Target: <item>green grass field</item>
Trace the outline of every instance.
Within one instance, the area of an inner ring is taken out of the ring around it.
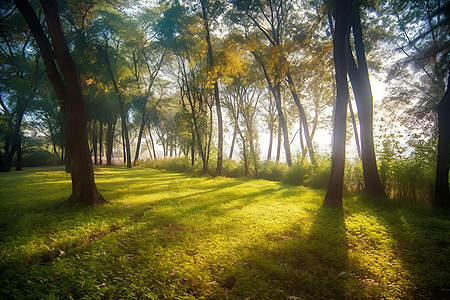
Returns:
[[[324,191],[260,180],[201,177],[144,168],[101,167],[96,169],[96,179],[99,189],[112,204],[99,207],[76,207],[65,204],[70,192],[70,176],[59,167],[51,169],[31,168],[22,172],[0,173],[0,299],[124,299],[128,298],[153,299],[363,299],[371,298],[408,299],[450,298],[450,212],[397,204],[383,200],[358,197],[344,198],[344,211],[321,207]]]

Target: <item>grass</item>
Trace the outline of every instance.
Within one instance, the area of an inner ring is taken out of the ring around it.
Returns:
[[[68,206],[65,201],[70,192],[70,178],[59,166],[50,169],[31,168],[19,173],[0,173],[0,299],[115,299],[124,298],[153,299],[363,299],[371,298],[408,299],[450,298],[450,220],[447,213],[428,208],[407,206],[381,200],[361,197],[344,198],[344,211],[321,207],[324,191],[260,180],[200,177],[144,168],[101,167],[96,170],[96,181],[103,194],[112,204],[99,207]]]

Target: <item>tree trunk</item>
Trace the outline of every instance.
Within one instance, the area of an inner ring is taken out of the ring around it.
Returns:
[[[139,158],[141,145],[141,141],[145,126],[146,120],[146,109],[144,106],[144,109],[142,113],[142,118],[140,127],[138,137],[136,148],[135,156],[133,164],[136,165],[136,162]]]
[[[116,121],[108,121],[107,127],[107,131],[106,150],[106,155],[107,165],[112,165],[112,157],[114,138],[114,134]]]
[[[308,123],[304,109],[299,100],[297,92],[296,92],[293,80],[291,76],[289,68],[288,69],[286,75],[286,76],[293,99],[298,109],[300,115],[300,119],[303,125],[303,130],[306,142],[310,156],[311,162],[314,162],[314,151],[312,142],[311,137],[309,131]]]
[[[337,90],[337,96],[334,117],[333,139],[332,160],[331,172],[327,192],[324,201],[324,205],[342,206],[342,194],[344,174],[345,160],[346,126],[347,105],[349,94],[347,80],[347,71],[345,61],[345,44],[349,37],[349,25],[348,18],[352,1],[350,0],[343,0],[336,6],[335,15],[335,36],[333,40],[333,55],[335,67],[335,74]]]
[[[280,161],[281,151],[281,139],[282,141],[281,134],[281,126],[280,122],[278,127],[277,142],[277,149],[276,162],[278,163]]]
[[[5,143],[5,154],[4,171],[9,172],[10,172],[12,165],[14,156],[18,150],[19,147],[21,142],[20,129],[23,118],[25,111],[24,109],[20,109],[17,113],[16,119],[15,121],[13,130],[12,135],[11,147],[9,149],[9,143],[8,139]]]
[[[239,125],[237,125],[238,132],[241,138],[242,143],[242,147],[243,153],[242,151],[244,162],[244,175],[245,177],[248,176],[249,172],[248,161],[247,149],[246,148],[245,137],[239,127]],[[237,122],[237,121],[238,120],[234,121]]]
[[[103,123],[102,119],[100,119],[99,124],[99,157],[100,161],[99,162],[101,166],[103,163]]]
[[[157,159],[153,137],[151,131],[150,121],[148,119],[147,124],[147,129],[148,129],[151,142],[153,154],[154,159]]]
[[[126,160],[127,168],[132,168],[131,157],[131,149],[128,131],[127,118],[127,113],[125,108],[125,104],[115,78],[109,59],[108,46],[102,51],[106,64],[108,72],[111,78],[116,95],[118,101],[121,121],[122,130],[124,138],[125,146],[124,160]]]
[[[0,172],[4,172],[4,165],[2,152],[0,150]]]
[[[218,149],[217,160],[216,175],[219,176],[222,174],[223,162],[223,126],[221,106],[220,102],[217,78],[214,78],[214,101],[216,106],[218,125]],[[206,33],[206,41],[208,50],[207,54],[208,60],[208,67],[210,71],[214,65],[214,62],[210,34],[208,16],[207,17],[206,0],[200,0],[202,9],[202,16]]]
[[[449,120],[450,112],[450,70],[447,82],[447,86],[446,91],[438,106],[438,147],[436,171],[434,204],[438,206],[450,206],[449,185],[449,180],[450,152],[450,118]]]
[[[96,165],[98,164],[97,155],[97,148],[98,144],[97,142],[96,121],[94,120],[92,124],[92,130],[93,148],[94,164]]]
[[[47,73],[49,79],[58,97],[62,110],[65,114],[67,122],[67,141],[70,149],[71,165],[72,193],[69,199],[70,203],[76,203],[88,205],[98,204],[102,204],[106,202],[98,190],[94,180],[94,173],[88,145],[87,124],[85,109],[85,102],[83,97],[80,79],[77,72],[75,63],[72,59],[63,31],[56,0],[41,1],[44,11],[49,32],[53,45],[53,50],[46,36],[35,13],[27,0],[14,0],[17,6],[24,17],[40,49]],[[57,68],[55,62],[55,57],[62,74],[62,78]]]
[[[352,23],[353,33],[357,63],[357,68],[354,60],[348,40],[345,45],[347,64],[347,69],[354,93],[357,106],[360,126],[361,153],[363,169],[363,173],[365,186],[365,192],[370,195],[377,196],[384,196],[385,194],[379,176],[376,161],[373,137],[373,98],[371,90],[363,42],[361,24],[359,14],[359,9],[356,9]]]
[[[234,150],[234,146],[236,141],[237,127],[235,123],[233,134],[233,136],[230,148],[229,159],[232,159]]]
[[[351,118],[353,130],[354,132],[356,148],[357,148],[357,153],[359,158],[362,159],[361,152],[361,150],[359,138],[358,131],[356,123],[356,120],[351,102],[350,100],[348,103]]]
[[[268,124],[269,128],[269,144],[268,149],[267,160],[270,161],[271,159],[272,153],[273,137],[273,127],[274,127],[272,123],[270,123]]]
[[[23,165],[22,156],[22,151],[21,142],[19,142],[16,153],[16,171],[22,171],[22,163]]]
[[[194,166],[195,162],[195,145],[196,141],[195,138],[195,134],[193,126],[191,126],[192,145],[191,148],[191,165]]]
[[[284,145],[286,157],[286,162],[290,168],[292,165],[292,161],[289,142],[289,135],[287,127],[286,122],[282,108],[281,98],[280,83],[273,85],[270,79],[266,68],[264,63],[255,52],[251,52],[260,64],[267,82],[269,90],[270,90],[274,98],[278,114],[279,120],[279,125],[282,129],[284,140]]]

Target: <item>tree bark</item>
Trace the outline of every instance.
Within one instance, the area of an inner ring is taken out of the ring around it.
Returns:
[[[446,207],[450,206],[449,181],[450,151],[450,118],[449,120],[450,112],[450,70],[447,82],[447,87],[445,93],[438,106],[438,148],[436,169],[435,190],[434,204],[438,206]]]
[[[345,160],[346,126],[347,105],[349,95],[347,79],[347,72],[345,60],[345,44],[349,37],[349,24],[348,19],[352,2],[351,0],[342,0],[335,8],[335,35],[333,41],[333,55],[335,67],[335,74],[337,90],[337,96],[334,116],[333,139],[332,162],[330,178],[326,195],[324,201],[324,205],[333,206],[342,206],[342,194],[344,174]]]
[[[217,118],[218,124],[218,149],[217,160],[216,175],[218,176],[222,175],[223,161],[223,124],[221,106],[220,102],[217,78],[215,78],[213,87],[214,91],[214,100],[216,107]],[[209,25],[205,0],[200,0],[202,9],[202,16],[206,33],[206,41],[208,50],[207,54],[208,60],[208,66],[210,70],[214,67],[214,60],[213,56],[211,40],[210,35]]]
[[[353,129],[355,138],[355,142],[357,150],[358,157],[361,159],[362,159],[361,153],[361,149],[360,144],[358,131],[356,123],[356,119],[351,102],[350,100],[348,103],[352,124]]]
[[[106,147],[106,155],[107,165],[112,165],[112,157],[114,138],[114,134],[116,121],[108,121],[107,128]]]
[[[103,163],[103,122],[101,118],[99,121],[99,160],[100,158],[99,163],[101,166]]]
[[[19,142],[16,153],[16,171],[22,171],[22,163],[23,165],[22,156],[22,144],[23,143]]]
[[[234,127],[234,128],[232,141],[230,147],[229,159],[232,159],[234,150],[235,142],[236,142],[237,128],[236,123]]]
[[[87,122],[85,110],[85,103],[82,91],[80,79],[77,72],[76,66],[72,58],[64,35],[56,1],[41,1],[52,42],[53,48],[46,36],[35,13],[27,0],[14,0],[28,25],[40,49],[45,65],[48,77],[58,97],[62,111],[64,112],[67,120],[67,142],[70,148],[72,189],[72,193],[68,202],[89,205],[106,203],[106,201],[98,190],[94,180],[94,173],[88,145],[87,126]],[[59,72],[55,63],[55,57],[62,75]]]
[[[359,9],[356,7],[352,22],[353,33],[357,63],[356,66],[350,46],[350,41],[346,42],[345,47],[347,65],[347,69],[354,93],[357,107],[360,126],[360,132],[361,154],[363,169],[363,174],[365,186],[365,192],[370,195],[375,196],[384,196],[385,194],[379,177],[376,160],[373,133],[373,100],[363,42],[362,31],[359,13]]]
[[[136,148],[136,151],[134,160],[133,165],[136,165],[136,162],[139,158],[141,145],[141,141],[143,134],[145,126],[146,120],[146,107],[144,107],[142,114],[142,118],[140,127],[138,137]]]
[[[124,160],[126,160],[127,168],[132,168],[131,157],[131,149],[128,131],[127,118],[127,114],[124,101],[117,83],[110,63],[108,51],[108,46],[107,46],[102,52],[104,58],[106,63],[107,69],[112,81],[114,89],[116,93],[116,97],[118,101],[121,120],[121,125],[125,143],[125,147]]]
[[[300,119],[302,123],[303,127],[303,130],[307,147],[310,155],[311,162],[314,162],[314,151],[311,137],[309,131],[308,123],[304,109],[299,100],[297,92],[296,92],[294,84],[289,68],[288,69],[286,74],[286,78],[288,82],[289,86],[294,102],[296,105],[300,115]],[[301,131],[300,134],[301,136]]]
[[[278,162],[280,161],[281,151],[281,140],[282,140],[281,136],[282,134],[281,123],[279,122],[277,138],[277,147],[276,162]]]
[[[270,123],[268,124],[269,128],[269,144],[268,149],[267,160],[270,161],[271,159],[272,153],[273,137],[273,124]]]

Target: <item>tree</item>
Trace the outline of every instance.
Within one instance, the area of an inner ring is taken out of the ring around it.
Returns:
[[[217,78],[213,79],[214,100],[216,107],[217,118],[218,132],[218,147],[217,162],[216,175],[222,175],[223,149],[223,127],[222,112],[221,108]],[[201,5],[202,9],[202,17],[204,24],[206,35],[205,37],[207,45],[207,53],[208,65],[209,69],[214,68],[214,60],[210,34],[209,22],[208,17],[208,9],[206,0],[200,0]]]
[[[0,168],[1,171],[9,172],[12,166],[14,157],[16,154],[16,170],[21,171],[21,146],[22,136],[21,129],[25,114],[33,106],[33,102],[40,96],[39,88],[42,83],[41,77],[42,69],[39,63],[40,58],[31,42],[31,34],[21,16],[17,13],[13,3],[11,3],[2,11],[2,16],[0,24],[0,57],[1,67],[0,86],[1,90],[0,101],[3,117],[6,122],[6,128],[1,133],[0,139],[5,143],[3,148],[4,154]]]
[[[351,25],[357,64],[355,61],[350,43],[350,38],[346,43],[345,52],[346,56],[347,70],[353,89],[358,111],[358,115],[360,127],[361,155],[365,188],[366,193],[373,196],[381,196],[385,194],[379,178],[375,155],[375,150],[373,136],[373,98],[369,78],[368,70],[364,48],[359,6],[353,6]]]
[[[81,83],[76,66],[71,56],[69,49],[63,30],[56,0],[40,1],[44,12],[49,34],[52,44],[51,44],[33,9],[28,1],[24,0],[14,0],[17,6],[26,21],[35,40],[39,47],[45,66],[48,77],[57,95],[62,110],[66,116],[67,124],[67,141],[70,149],[71,163],[72,193],[69,199],[70,203],[78,203],[87,205],[102,204],[106,201],[98,190],[94,180],[94,173],[88,144],[87,133],[87,122],[85,108],[85,102],[82,91]]]
[[[442,116],[447,116],[449,112],[448,95],[448,80],[450,65],[450,44],[448,32],[449,28],[449,14],[450,2],[435,1],[431,0],[425,1],[397,1],[392,1],[389,12],[395,19],[396,31],[402,33],[394,39],[405,56],[397,62],[397,67],[414,67],[415,76],[420,76],[414,93],[412,98],[415,102],[409,112],[412,120],[419,120],[424,129],[423,135],[438,137],[434,203],[440,206],[450,206],[450,197],[448,180],[450,156],[450,144],[448,118]],[[425,130],[432,131],[427,133]]]
[[[329,183],[326,195],[324,201],[324,205],[331,205],[342,206],[342,195],[345,160],[346,124],[347,106],[349,95],[347,80],[347,73],[345,47],[349,37],[350,23],[349,17],[351,10],[352,0],[344,0],[334,7],[335,13],[334,17],[335,21],[335,31],[333,41],[333,55],[335,67],[335,78],[337,91],[334,118],[332,156],[332,163]]]
[[[286,38],[290,32],[286,29],[292,25],[292,27],[297,27],[295,24],[291,23],[289,18],[294,6],[294,1],[277,0],[259,1],[243,1],[231,0],[237,11],[240,12],[237,16],[232,17],[236,23],[242,23],[239,19],[247,19],[247,23],[242,26],[252,26],[259,30],[270,46],[269,56],[266,60],[271,67],[265,69],[274,75],[273,89],[277,93],[284,78],[286,80],[294,102],[299,112],[304,130],[305,138],[312,162],[314,159],[314,151],[310,135],[308,123],[303,105],[300,101],[297,91],[290,69],[290,65],[287,56],[289,47]],[[287,161],[292,160],[287,157]],[[289,166],[293,162],[288,162]],[[290,149],[286,154],[290,153]],[[279,121],[282,122],[282,117]],[[296,32],[296,30],[291,31]]]

